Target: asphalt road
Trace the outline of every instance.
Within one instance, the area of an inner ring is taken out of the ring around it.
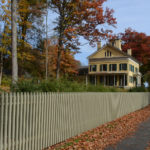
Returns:
[[[150,119],[146,120],[148,121],[142,123],[139,127],[137,131],[136,131],[134,135],[131,136],[126,138],[120,142],[114,147],[115,146],[111,146],[105,149],[106,150],[145,150],[148,145],[150,141]]]

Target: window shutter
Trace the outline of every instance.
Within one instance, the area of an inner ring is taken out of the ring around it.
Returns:
[[[102,71],[102,65],[100,65],[100,71]]]
[[[121,66],[123,65],[121,64],[119,64],[119,70],[122,70]]]
[[[109,71],[113,70],[111,68],[111,66],[113,65],[109,64]]]

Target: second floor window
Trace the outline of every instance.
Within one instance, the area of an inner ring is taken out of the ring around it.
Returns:
[[[117,64],[110,64],[109,67],[109,71],[117,71]]]
[[[107,71],[107,64],[101,64],[100,67],[100,71]]]
[[[137,67],[135,69],[137,74],[139,71]]]
[[[105,57],[111,57],[112,55],[113,54],[109,51],[108,51],[106,52],[105,53]]]
[[[127,64],[120,64],[119,67],[120,72],[122,70],[126,71],[127,69]]]
[[[90,72],[96,72],[97,68],[97,66],[95,65],[90,65]]]
[[[134,66],[130,64],[129,66],[129,70],[132,72],[134,72]]]

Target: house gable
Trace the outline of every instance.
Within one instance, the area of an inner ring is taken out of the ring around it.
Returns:
[[[122,50],[116,49],[116,48],[109,45],[106,45],[99,50],[94,53],[88,57],[88,59],[101,58],[108,58],[111,57],[109,58],[116,57],[125,57],[127,56],[123,53],[125,52],[120,51]],[[107,52],[111,52],[111,56],[107,56]]]

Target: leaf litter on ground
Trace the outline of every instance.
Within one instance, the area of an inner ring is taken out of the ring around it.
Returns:
[[[94,129],[92,129],[77,136],[73,137],[55,145],[51,146],[45,150],[103,150],[109,146],[111,145],[115,146],[118,142],[124,139],[125,137],[133,135],[136,130],[137,130],[139,125],[143,122],[150,118],[150,105],[142,109],[131,113],[115,120],[105,124],[101,125],[98,127]]]

